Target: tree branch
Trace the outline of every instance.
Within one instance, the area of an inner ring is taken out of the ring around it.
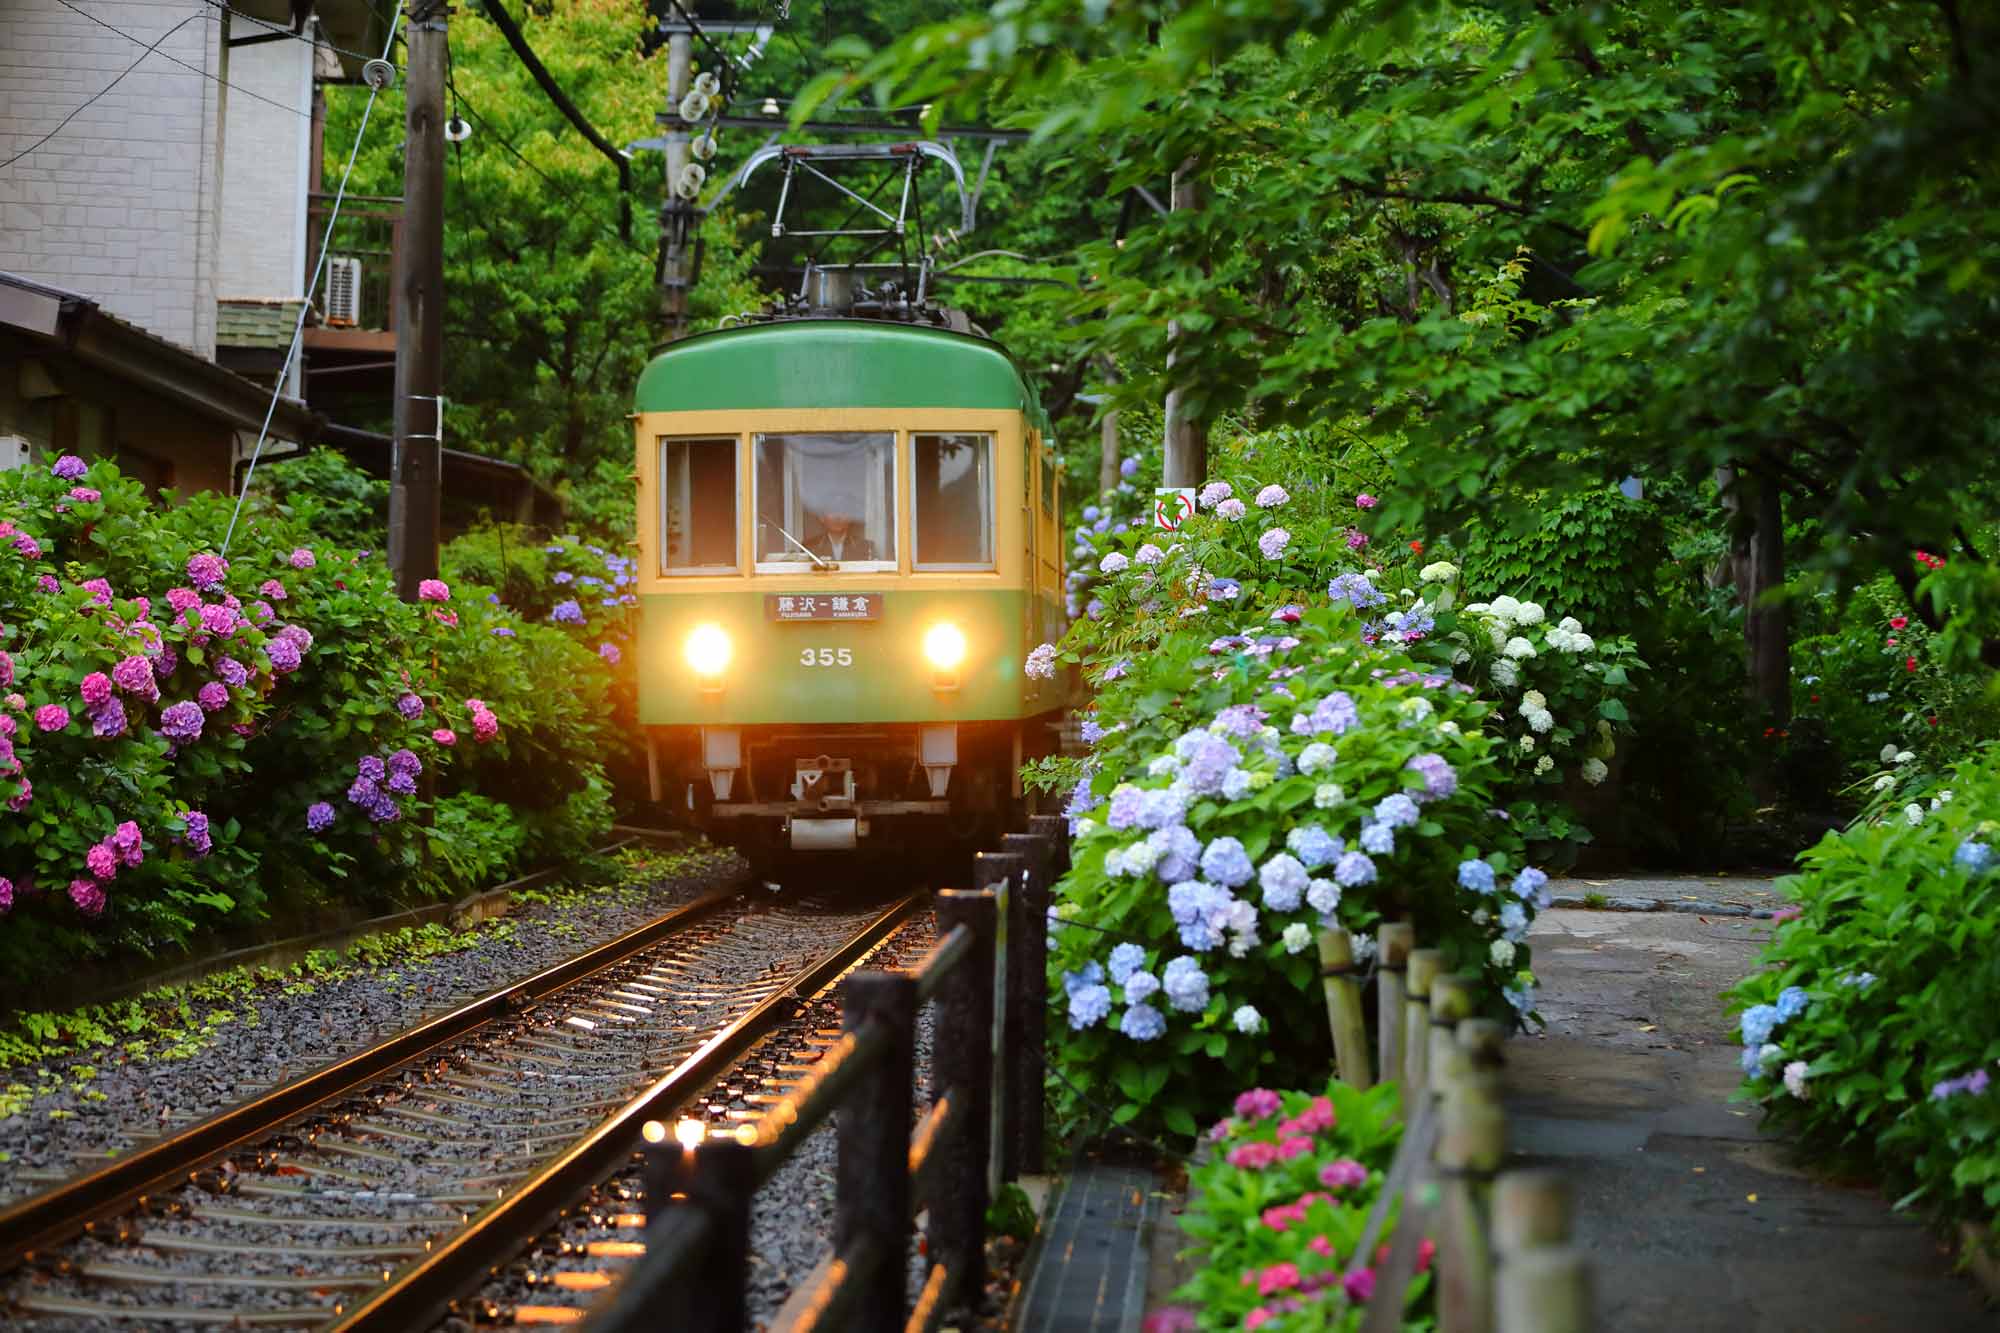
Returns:
[[[1514,215],[1532,219],[1541,217],[1533,208],[1501,197],[1477,191],[1460,191],[1426,195],[1362,182],[1342,181],[1340,187],[1374,198],[1398,200],[1422,204],[1447,204],[1474,207],[1489,207]],[[1549,225],[1579,239],[1587,239],[1587,233],[1566,223],[1552,219],[1540,218]]]

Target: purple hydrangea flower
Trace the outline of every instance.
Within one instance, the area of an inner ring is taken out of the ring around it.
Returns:
[[[357,762],[356,769],[359,777],[373,783],[380,783],[384,779],[387,770],[383,759],[374,755],[364,755]]]
[[[328,802],[321,801],[311,804],[306,813],[306,825],[309,832],[316,833],[323,832],[335,822],[336,814],[335,808]]]
[[[1442,756],[1434,753],[1425,753],[1412,758],[1404,767],[1422,776],[1424,783],[1424,789],[1417,799],[1422,800],[1442,799],[1451,795],[1457,790],[1458,780],[1454,769]]]
[[[1218,602],[1235,600],[1240,595],[1240,585],[1237,580],[1226,578],[1215,578],[1209,584],[1205,593],[1209,601]]]
[[[550,613],[550,618],[553,622],[567,624],[580,624],[584,622],[585,616],[578,602],[574,599],[567,599],[557,604]]]
[[[290,639],[278,636],[267,643],[266,652],[275,674],[286,674],[297,670],[301,663],[301,653],[296,643]]]
[[[197,700],[201,708],[206,712],[216,712],[227,706],[230,698],[228,688],[219,682],[211,681],[202,685],[197,692]]]
[[[88,716],[94,736],[99,739],[110,739],[123,735],[127,729],[128,721],[123,701],[115,696],[88,711]]]
[[[294,550],[288,558],[288,562],[292,568],[299,570],[312,569],[316,564],[316,558],[313,552],[308,548],[301,547]]]
[[[245,685],[249,679],[249,672],[241,663],[230,657],[225,656],[217,659],[214,664],[214,675],[226,685],[239,688]]]
[[[224,638],[232,636],[242,624],[241,618],[235,610],[225,605],[209,604],[201,607],[199,612],[202,629],[206,632]]]
[[[389,773],[405,772],[414,775],[422,772],[422,761],[414,752],[406,748],[402,748],[391,753],[386,759],[386,768]]]
[[[1364,610],[1384,604],[1388,598],[1368,579],[1359,573],[1346,573],[1336,577],[1328,584],[1329,597],[1346,599],[1355,610]]]
[[[1241,704],[1226,707],[1217,714],[1214,727],[1223,734],[1242,738],[1256,735],[1269,718],[1266,711],[1251,704]]]
[[[87,474],[88,466],[79,456],[66,454],[59,457],[50,469],[53,476],[68,481],[77,481]]]
[[[199,703],[184,700],[170,705],[160,715],[160,728],[162,733],[177,744],[190,744],[200,739],[203,729],[204,715]]]
[[[220,588],[228,571],[229,565],[226,559],[210,553],[203,553],[190,557],[185,570],[190,582],[198,589],[205,592],[211,592]]]
[[[400,770],[390,773],[384,785],[387,791],[399,795],[407,796],[415,794],[417,789],[414,774]]]
[[[425,708],[423,700],[414,693],[406,692],[397,699],[395,707],[397,712],[406,720],[415,721],[423,715]]]
[[[621,661],[622,653],[616,645],[607,641],[599,644],[598,654],[607,664],[616,665]]]
[[[346,798],[350,803],[365,809],[379,799],[381,794],[376,781],[365,776],[356,778],[346,792]]]
[[[301,625],[289,624],[276,631],[276,637],[291,643],[298,649],[301,654],[311,649],[314,641],[311,633]]]
[[[182,838],[197,855],[206,855],[213,848],[208,817],[204,812],[190,810],[185,817],[185,829]]]

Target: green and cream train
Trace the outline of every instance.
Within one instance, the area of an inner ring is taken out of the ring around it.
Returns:
[[[650,361],[635,392],[640,562],[639,703],[654,797],[766,864],[784,854],[868,850],[898,853],[985,838],[1017,812],[1020,762],[1052,748],[1065,699],[1063,678],[1036,680],[1022,671],[1029,650],[1061,634],[1064,580],[1060,480],[1037,399],[1006,351],[986,339],[921,324],[853,318],[795,318],[748,324],[677,341]]]

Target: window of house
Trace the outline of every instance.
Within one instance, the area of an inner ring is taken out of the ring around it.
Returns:
[[[984,434],[917,434],[912,437],[912,474],[916,567],[931,569],[991,568],[993,564],[992,437]]]
[[[740,568],[737,543],[738,523],[737,439],[725,437],[700,439],[665,439],[661,441],[662,537],[662,570],[670,574],[734,573]]]
[[[755,464],[757,530],[755,537],[756,561],[761,572],[784,572],[797,567],[831,562],[847,568],[893,567],[896,561],[895,436],[890,432],[830,432],[756,436]]]

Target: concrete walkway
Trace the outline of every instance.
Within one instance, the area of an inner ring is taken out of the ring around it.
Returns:
[[[1771,927],[1767,920],[1673,910],[1690,899],[1715,899],[1716,879],[1646,882],[1662,911],[1554,909],[1537,919],[1530,937],[1547,1032],[1509,1042],[1508,1106],[1514,1151],[1524,1159],[1563,1167],[1577,1190],[1579,1241],[1595,1261],[1599,1329],[1629,1331],[1803,1333],[1993,1330],[2000,1322],[1972,1283],[1953,1274],[1948,1253],[1930,1234],[1870,1190],[1818,1181],[1789,1160],[1781,1142],[1760,1134],[1757,1109],[1727,1100],[1739,1081],[1738,1051],[1718,992],[1750,971]],[[1745,906],[1763,905],[1769,885],[1736,881],[1729,896]],[[1628,882],[1598,892],[1629,896],[1641,890]]]

